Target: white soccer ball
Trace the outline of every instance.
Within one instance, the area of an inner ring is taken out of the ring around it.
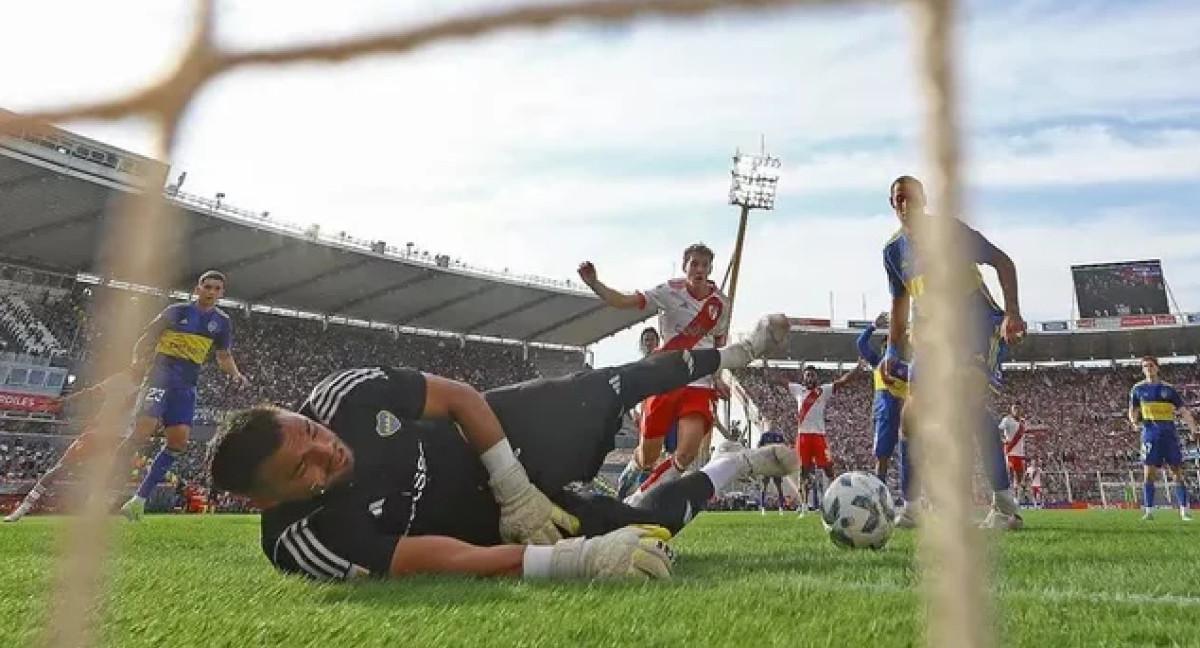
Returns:
[[[822,523],[832,542],[839,547],[880,549],[884,547],[890,538],[896,513],[891,495],[886,485],[874,475],[866,472],[855,471],[842,474],[835,478],[825,492],[822,502]]]

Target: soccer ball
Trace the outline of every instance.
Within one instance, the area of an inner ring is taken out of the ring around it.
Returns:
[[[825,491],[822,503],[822,523],[832,542],[839,547],[880,549],[885,546],[891,535],[895,513],[892,497],[885,484],[873,474],[858,471],[840,474]]]

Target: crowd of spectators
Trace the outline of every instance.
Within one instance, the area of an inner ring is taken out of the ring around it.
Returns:
[[[1082,472],[1129,470],[1140,457],[1140,439],[1126,420],[1130,387],[1142,378],[1136,367],[1076,368],[1062,366],[1005,371],[1003,390],[992,405],[998,414],[1007,413],[1011,404],[1017,403],[1031,429],[1027,443],[1027,455],[1040,460],[1043,466]],[[873,428],[871,414],[873,382],[865,371],[833,396],[826,412],[831,453],[844,469],[869,469],[872,465]],[[773,426],[787,436],[795,434],[797,405],[783,383],[800,381],[799,371],[775,369],[746,369],[736,375],[764,417],[763,425]],[[1200,394],[1200,368],[1193,364],[1163,364],[1161,378],[1181,388],[1194,407]],[[821,382],[833,381],[837,374],[822,371]]]
[[[234,332],[234,355],[242,371],[252,380],[252,387],[244,390],[225,379],[210,362],[202,373],[199,398],[201,417],[265,401],[295,408],[315,383],[337,369],[375,363],[407,366],[464,381],[482,390],[544,375],[561,375],[584,368],[582,354],[531,348],[528,355],[518,346],[412,334],[235,309],[230,311]],[[1080,473],[1129,470],[1138,458],[1138,440],[1124,419],[1129,387],[1139,379],[1136,368],[1100,368],[1043,367],[1005,372],[1005,391],[995,405],[1002,412],[1013,402],[1020,404],[1033,428],[1028,444],[1029,455],[1042,460],[1043,466]],[[22,296],[27,311],[54,340],[69,341],[71,355],[78,361],[103,344],[102,331],[92,322],[91,307],[100,288],[78,283],[69,290],[49,290]],[[827,411],[830,447],[840,469],[867,469],[872,465],[871,380],[866,372],[834,396]],[[0,421],[0,470],[0,480],[30,479],[51,464],[66,443],[36,440],[37,432],[73,433],[72,426]],[[783,383],[800,380],[798,371],[781,369],[745,369],[736,374],[764,417],[755,424],[774,426],[789,437],[795,432],[796,404]],[[1188,387],[1200,383],[1200,372],[1195,365],[1163,365],[1163,379],[1183,387],[1194,401],[1200,389]],[[193,451],[177,464],[176,473],[188,483],[202,473],[203,445],[193,444]],[[119,298],[140,300],[146,312],[156,312],[168,303],[163,297],[122,291]],[[629,459],[631,438],[605,463],[612,473]],[[837,374],[822,371],[822,382],[832,380]]]

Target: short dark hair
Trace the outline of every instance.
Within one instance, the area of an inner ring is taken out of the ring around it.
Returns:
[[[216,489],[243,495],[252,495],[259,485],[257,473],[260,467],[283,444],[282,426],[276,416],[277,410],[270,406],[260,406],[235,413],[221,432],[209,442],[209,466],[212,486]]]
[[[1157,357],[1148,355],[1141,358],[1141,362],[1149,362],[1155,365],[1156,367],[1159,366],[1159,361]]]
[[[644,337],[647,332],[653,333],[657,337],[661,337],[657,330],[654,326],[647,326],[639,333],[639,337]]]
[[[889,187],[889,191],[894,190],[897,185],[904,184],[914,184],[924,192],[924,186],[922,182],[915,177],[910,175],[901,175],[894,180]]]
[[[198,285],[209,279],[215,279],[220,281],[223,285],[227,284],[226,276],[222,272],[215,270],[209,270],[201,274],[197,282]]]
[[[704,243],[694,243],[686,248],[683,253],[683,263],[686,264],[689,258],[693,255],[700,255],[707,256],[711,262],[715,257],[715,254],[713,250]]]

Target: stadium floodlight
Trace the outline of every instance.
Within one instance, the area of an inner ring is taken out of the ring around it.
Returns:
[[[764,154],[756,155],[743,154],[739,151],[733,158],[732,178],[729,194],[729,204],[741,206],[744,210],[757,209],[773,210],[776,193],[780,176],[781,159]]]
[[[729,298],[731,320],[749,212],[754,209],[773,210],[777,188],[781,173],[781,159],[765,153],[765,140],[760,155],[745,154],[738,150],[733,157],[732,177],[728,204],[741,206],[739,227],[734,251],[721,286]]]

